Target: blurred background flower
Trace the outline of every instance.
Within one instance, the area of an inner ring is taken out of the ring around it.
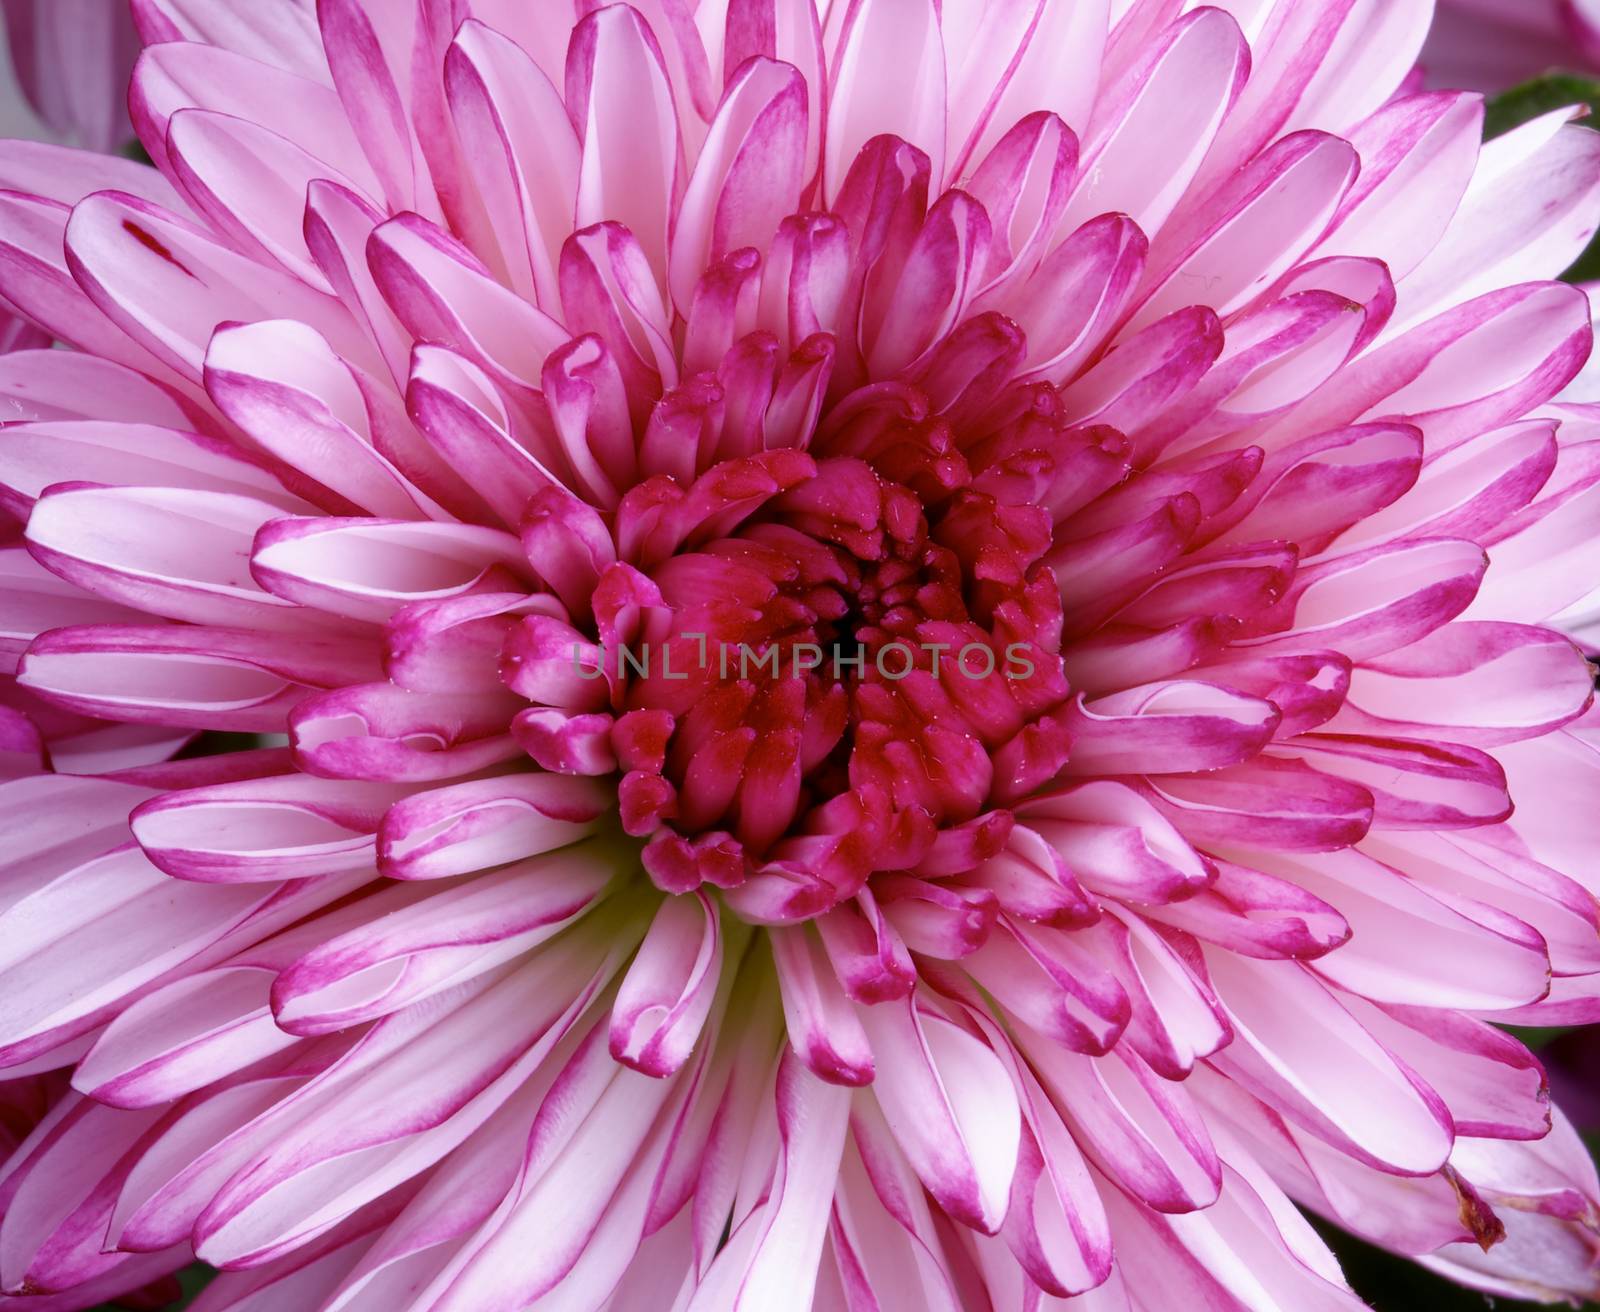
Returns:
[[[1533,79],[1554,69],[1600,69],[1600,0],[1436,0],[1435,22],[1420,60],[1429,86],[1476,90],[1491,94]]]
[[[118,150],[134,140],[126,105],[127,87],[140,42],[124,0],[0,0],[0,8],[10,76],[0,77],[0,138],[21,138],[56,142],[101,151]],[[0,312],[0,352],[38,347],[49,343],[46,335],[12,315]],[[5,711],[0,708],[0,733],[6,732]]]
[[[100,151],[115,151],[134,139],[126,107],[126,89],[140,43],[129,10],[120,0],[3,0],[3,18],[15,79],[0,97],[0,127],[6,136],[27,136]]]

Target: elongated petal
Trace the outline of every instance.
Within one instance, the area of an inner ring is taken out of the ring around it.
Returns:
[[[873,137],[893,135],[919,148],[932,160],[934,177],[943,177],[945,150],[945,59],[934,5],[917,0],[901,12],[878,0],[852,7],[837,52],[833,55],[831,96],[827,115],[825,195],[836,196],[858,151]]]
[[[873,1093],[897,1141],[929,1191],[955,1217],[987,1234],[997,1231],[1007,1209],[1020,1129],[1019,1102],[997,1059],[982,1042],[951,1021],[909,998],[863,1009],[859,1014],[879,1060]]]
[[[542,358],[565,337],[557,323],[494,281],[478,260],[449,234],[415,215],[402,215],[373,229],[366,241],[366,257],[373,280],[393,314],[415,338],[454,348],[496,377],[514,385],[535,386]]]
[[[263,524],[276,518],[282,507],[250,496],[193,488],[101,488],[71,485],[54,489],[40,499],[29,519],[28,547],[40,563],[81,588],[154,615],[211,625],[276,630],[303,628],[308,615],[290,601],[264,592],[250,573],[250,544]]]
[[[773,927],[771,942],[781,990],[790,1043],[806,1067],[827,1082],[853,1086],[871,1083],[875,1070],[874,1052],[862,1022],[809,926]]]
[[[376,672],[375,654],[351,644],[188,626],[140,627],[114,623],[56,629],[35,640],[24,655],[18,671],[19,682],[60,705],[109,719],[262,732],[282,732],[288,710],[312,688],[339,684],[360,670]]]
[[[806,84],[796,69],[762,59],[741,69],[724,91],[724,100],[689,180],[674,230],[671,261],[671,293],[681,308],[688,306],[699,272],[731,251],[748,246],[766,250],[782,219],[794,210],[803,179],[807,130]]]
[[[198,380],[211,331],[223,322],[292,316],[315,327],[349,359],[375,365],[378,360],[341,305],[286,274],[269,269],[237,254],[199,228],[140,199],[115,192],[101,192],[76,206],[65,232],[67,262],[74,277],[93,301],[134,339],[185,376]]]
[[[291,714],[289,730],[297,764],[309,773],[338,779],[371,779],[404,782],[456,777],[497,765],[518,755],[517,744],[503,729],[515,703],[509,696],[412,693],[384,683],[344,688],[306,700]]]
[[[281,321],[220,330],[210,341],[204,365],[207,393],[260,447],[352,503],[379,516],[412,517],[437,513],[430,500],[413,489],[395,459],[401,453],[381,451],[375,439],[383,432],[374,425],[358,375],[316,334],[297,323]],[[416,471],[423,479],[436,470]]]
[[[5,446],[0,455],[0,500],[22,518],[45,489],[64,483],[94,483],[131,487],[166,487],[267,499],[289,510],[301,505],[271,474],[246,460],[220,442],[197,433],[151,424],[77,419],[19,423],[8,426]]]
[[[280,775],[165,792],[138,807],[129,820],[135,837],[155,865],[178,878],[219,883],[267,881],[370,869],[375,857],[374,834],[385,811],[407,791],[388,784],[352,783],[326,784],[298,775]]]
[[[1098,1061],[1062,1050],[1030,1032],[1023,1032],[1021,1046],[1036,1068],[1041,1085],[1091,1162],[1111,1179],[1159,1212],[1181,1214],[1208,1208],[1216,1201],[1221,1185],[1221,1165],[1201,1111],[1182,1085],[1160,1079],[1134,1054],[1117,1054]]]
[[[471,139],[497,143],[499,150],[468,152],[468,162],[484,194],[496,235],[518,291],[533,295],[542,308],[553,312],[559,303],[555,277],[556,259],[576,202],[580,158],[579,145],[556,87],[523,48],[495,29],[470,19],[459,30],[444,69],[453,119]],[[526,162],[536,157],[540,166],[531,169]]]
[[[516,539],[491,529],[460,524],[323,518],[319,519],[279,519],[263,526],[252,547],[250,573],[274,595],[296,603],[371,620],[385,620],[403,605],[472,593],[500,590],[525,565]]]
[[[1213,1059],[1218,1069],[1278,1107],[1288,1117],[1364,1162],[1403,1174],[1429,1174],[1449,1156],[1454,1134],[1447,1110],[1432,1089],[1402,1066],[1298,963],[1258,963],[1207,952],[1208,966],[1235,1030],[1235,1042]],[[1308,1015],[1318,1018],[1315,1028],[1307,1024]]]
[[[448,786],[415,796],[392,807],[384,817],[378,840],[379,867],[393,878],[437,878],[494,867],[569,843],[585,835],[608,804],[604,790],[585,780],[566,776],[519,774]]]
[[[299,1039],[274,1025],[267,999],[272,977],[265,969],[223,967],[171,982],[126,1008],[98,1039],[73,1075],[78,1087],[99,1102],[125,1109],[165,1104],[297,1043]]]
[[[576,212],[577,227],[611,219],[625,225],[639,240],[658,281],[665,279],[668,217],[678,195],[681,168],[677,113],[658,47],[636,10],[622,8],[596,11],[575,27],[566,65],[566,99],[582,143]]]
[[[1213,877],[1208,864],[1153,807],[1127,787],[1110,781],[1096,781],[1030,800],[1022,814],[1059,854],[1067,869],[1097,891],[1149,903],[1176,902],[1203,889]]]
[[[779,1154],[769,1199],[743,1221],[686,1304],[694,1312],[726,1307],[733,1312],[754,1312],[756,1308],[799,1311],[808,1305],[827,1225],[829,1205],[849,1115],[849,1094],[812,1076],[793,1056],[786,1054],[779,1062],[775,1088]]]
[[[531,858],[494,873],[421,898],[409,897],[370,907],[371,920],[325,942],[286,965],[272,984],[273,1015],[281,1028],[302,1035],[332,1032],[397,1011],[496,967],[559,933],[593,903],[614,873],[614,863],[590,844]]]
[[[670,1074],[687,1060],[711,1007],[720,977],[723,957],[722,933],[716,909],[703,893],[694,898],[669,899],[658,912],[634,962],[623,979],[612,1016],[611,1049],[617,1060],[656,1077]]]

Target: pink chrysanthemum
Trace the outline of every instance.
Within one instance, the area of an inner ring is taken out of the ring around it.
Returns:
[[[598,1312],[1339,1310],[1360,1305],[1291,1201],[1486,1289],[1556,1298],[1597,1289],[1600,1185],[1527,1050],[1494,1025],[1600,1019],[1600,762],[1588,664],[1546,621],[1585,598],[1600,520],[1600,410],[1556,400],[1591,348],[1585,295],[1552,281],[1592,236],[1600,206],[1600,137],[1553,114],[1479,149],[1481,103],[1463,92],[1394,96],[1416,61],[1430,7],[1410,0],[1257,0],[1216,9],[1163,0],[641,0],[635,7],[483,0],[134,0],[144,40],[130,106],[156,168],[17,142],[0,147],[0,294],[66,348],[0,356],[0,497],[20,540],[0,554],[9,784],[0,790],[0,1061],[23,1139],[0,1174],[0,1286],[25,1309],[78,1309],[200,1258],[221,1268],[203,1312]]]

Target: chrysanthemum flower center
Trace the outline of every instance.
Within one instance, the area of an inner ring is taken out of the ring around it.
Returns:
[[[596,642],[587,675],[608,680],[624,828],[647,840],[645,864],[658,885],[684,892],[708,882],[733,890],[760,872],[801,884],[784,915],[816,914],[853,895],[873,873],[976,860],[1003,841],[1018,781],[1058,767],[1041,765],[1028,730],[1067,696],[1058,656],[1061,628],[1059,591],[1043,561],[1052,537],[1048,513],[975,487],[967,460],[944,426],[885,419],[858,401],[854,422],[823,429],[808,451],[767,452],[738,464],[715,489],[730,512],[712,515],[671,554],[635,553],[642,567],[613,566],[596,591]],[[646,482],[619,511],[619,524],[672,501],[679,489]]]

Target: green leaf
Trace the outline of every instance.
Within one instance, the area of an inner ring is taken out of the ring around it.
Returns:
[[[1506,1030],[1531,1050],[1537,1051],[1556,1039],[1579,1028],[1574,1026],[1540,1027],[1514,1026],[1503,1026]]]
[[[1508,90],[1488,100],[1485,113],[1484,139],[1491,140],[1548,112],[1576,104],[1587,104],[1593,112],[1600,112],[1600,81],[1578,74],[1557,71],[1546,74]]]
[[[189,1307],[208,1283],[215,1277],[216,1272],[205,1266],[197,1263],[179,1272],[178,1277],[183,1289],[182,1301],[170,1305],[164,1312],[178,1312]],[[135,1295],[130,1301],[104,1304],[92,1310],[92,1312],[126,1312],[130,1306],[143,1306]]]

